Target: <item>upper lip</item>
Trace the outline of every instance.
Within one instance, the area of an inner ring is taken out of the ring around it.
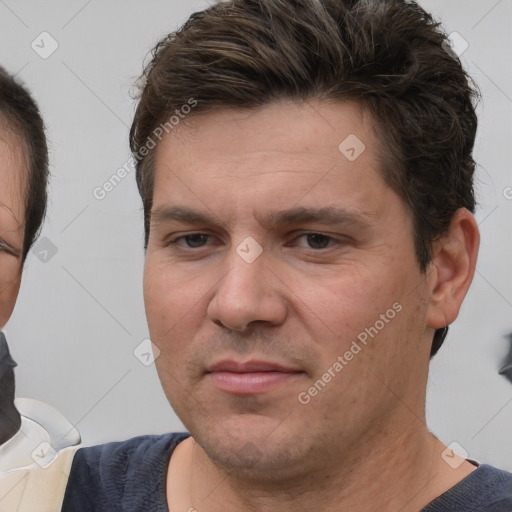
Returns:
[[[222,360],[210,366],[207,370],[208,373],[215,372],[223,372],[243,373],[272,371],[277,372],[284,372],[291,373],[301,371],[296,369],[272,362],[259,360],[252,360],[244,362],[241,362],[233,360]]]

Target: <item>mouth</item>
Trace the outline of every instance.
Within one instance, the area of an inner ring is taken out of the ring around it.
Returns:
[[[304,372],[297,369],[266,361],[255,361],[239,362],[232,360],[225,360],[214,364],[206,371],[206,377],[219,389],[225,392],[236,394],[245,394],[245,395],[266,393],[273,390],[302,376]]]

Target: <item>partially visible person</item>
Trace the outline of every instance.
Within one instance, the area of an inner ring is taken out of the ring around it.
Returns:
[[[0,511],[10,510],[9,499],[17,499],[16,511],[23,495],[26,499],[28,494],[22,491],[23,486],[15,485],[28,476],[27,471],[49,466],[58,456],[59,450],[80,443],[80,437],[75,428],[59,413],[47,404],[31,399],[15,399],[15,383],[14,370],[16,364],[11,355],[3,329],[12,314],[20,288],[23,266],[29,251],[38,236],[45,215],[47,202],[48,166],[48,153],[43,121],[37,106],[30,94],[19,82],[0,66],[0,397],[0,475],[10,474],[9,480],[0,480]]]

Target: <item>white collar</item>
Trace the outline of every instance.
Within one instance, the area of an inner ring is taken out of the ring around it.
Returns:
[[[51,445],[51,438],[49,433],[38,423],[22,415],[21,420],[21,426],[17,433],[11,438],[0,446],[0,474],[6,472],[18,469],[26,469],[30,467],[40,467],[42,463],[41,453],[48,450]]]

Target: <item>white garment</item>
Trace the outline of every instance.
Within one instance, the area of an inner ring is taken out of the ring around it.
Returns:
[[[36,400],[17,398],[15,404],[21,416],[21,427],[15,435],[0,447],[0,512],[60,512],[74,454],[80,447],[80,436],[77,430],[63,415],[47,404]]]
[[[15,435],[5,443],[0,446],[0,474],[9,470],[24,469],[28,469],[32,467],[42,467],[48,464],[55,455],[56,451],[51,449],[51,436],[45,428],[36,422],[26,417],[21,416],[21,427]]]
[[[46,468],[52,464],[58,457],[58,452],[65,448],[79,445],[81,440],[80,435],[74,426],[57,410],[45,403],[37,400],[25,398],[17,398],[14,403],[21,416],[21,427],[15,435],[0,447],[0,474],[21,469]]]
[[[0,474],[0,512],[60,512],[61,510],[70,471],[74,455],[80,446],[70,446],[59,451],[56,460],[46,468],[41,467],[15,470]]]

